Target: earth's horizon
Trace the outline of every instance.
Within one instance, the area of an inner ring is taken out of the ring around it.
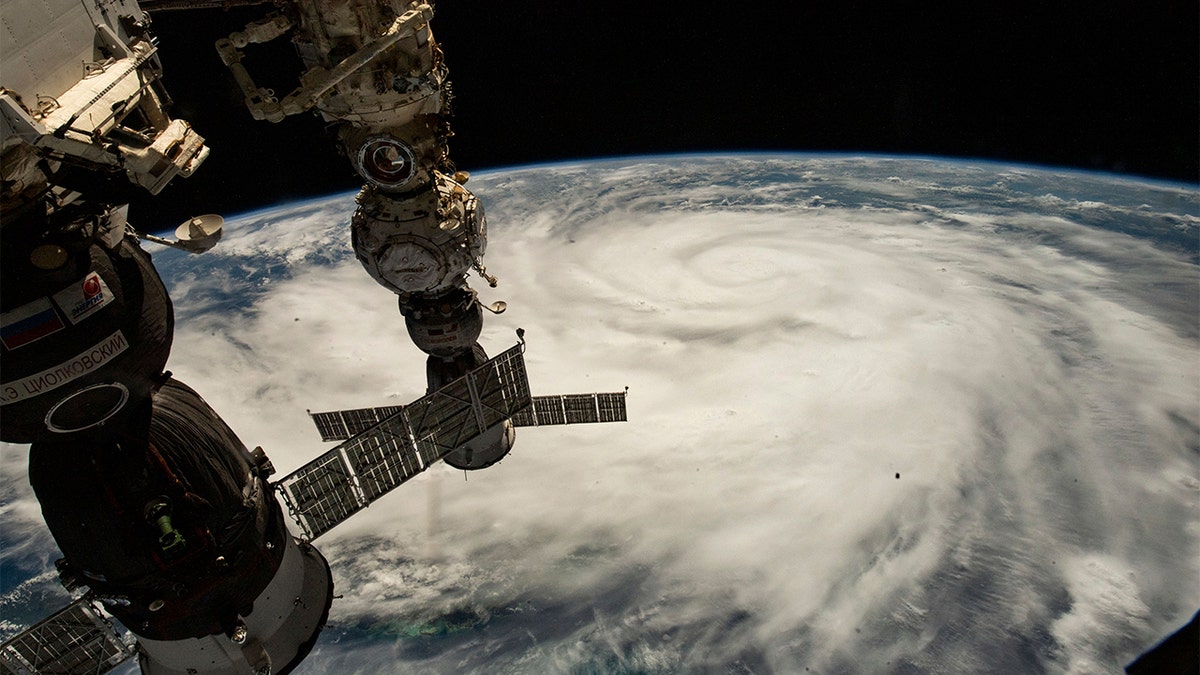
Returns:
[[[851,152],[811,150],[784,151],[760,149],[748,149],[744,151],[732,150],[654,153],[576,158],[487,167],[468,171],[469,176],[477,181],[490,176],[528,170],[550,170],[578,165],[594,165],[608,163],[648,163],[703,159],[739,158],[743,159],[848,160],[959,164],[979,168],[993,168],[999,173],[1009,169],[1032,171],[1068,178],[1074,176],[1103,181],[1113,181],[1169,189],[1200,190],[1200,183],[1194,184],[1182,179],[1081,167],[966,156],[942,156],[930,154],[905,154],[881,152]],[[287,201],[282,201],[228,214],[215,212],[230,221],[248,218],[267,211],[298,206],[311,202],[357,194],[359,187],[322,194],[303,195]],[[173,234],[178,223],[172,224],[161,223],[145,232],[166,237]]]

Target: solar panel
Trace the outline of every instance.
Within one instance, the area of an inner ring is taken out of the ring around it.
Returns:
[[[477,426],[473,417],[470,394],[464,377],[453,381],[440,389],[414,402],[406,407],[405,415],[410,425],[414,438],[442,437],[437,441],[449,443],[452,449],[461,443],[457,439],[462,438]]]
[[[5,642],[0,648],[0,663],[5,673],[107,673],[135,654],[135,647],[125,643],[120,635],[92,604],[90,596],[85,596]]]
[[[578,394],[564,395],[540,396],[532,397],[532,405],[511,418],[514,426],[537,426],[626,421],[626,392],[621,392],[609,393]]]
[[[540,426],[566,423],[565,413],[562,407],[561,396],[539,396],[533,398],[531,406],[521,413],[512,418],[514,426]]]
[[[517,345],[437,390],[406,406],[342,411],[312,415],[323,437],[336,438],[354,429],[359,429],[336,447],[277,482],[285,501],[311,541],[456,449],[529,405],[530,397],[521,346]]]
[[[364,431],[379,422],[398,413],[403,410],[403,406],[384,406],[386,407],[366,408],[316,413],[309,413],[317,427],[323,441],[327,442],[345,440]]]
[[[532,405],[511,415],[509,419],[518,427],[558,425],[594,422],[603,423],[627,421],[626,392],[607,392],[587,394],[538,396],[532,398]],[[343,440],[404,409],[401,405],[317,413],[309,413],[325,441],[338,441]],[[354,433],[347,433],[347,428]],[[328,429],[340,430],[332,432]]]
[[[595,397],[588,395],[564,395],[562,398],[568,424],[585,423],[596,423],[599,419]]]
[[[338,446],[307,464],[281,481],[285,500],[310,539],[317,537],[343,521],[365,506],[360,500],[351,469],[342,452],[342,447]]]
[[[627,421],[626,392],[618,392],[616,393],[600,393],[596,394],[596,403],[599,416],[599,422],[604,423],[610,422]]]
[[[477,397],[476,412],[485,427],[490,427],[510,417],[528,406],[531,400],[529,385],[521,351],[517,346],[495,358],[496,367],[492,369],[476,370],[467,378]]]

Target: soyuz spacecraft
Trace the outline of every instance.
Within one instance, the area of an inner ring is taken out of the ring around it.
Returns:
[[[430,31],[431,6],[399,0],[275,0],[272,13],[215,43],[254,118],[272,122],[311,111],[326,119],[364,184],[352,222],[352,243],[358,259],[376,281],[395,292],[410,338],[427,356],[427,395],[408,405],[311,414],[322,438],[339,444],[279,481],[262,449],[249,450],[199,394],[164,371],[174,332],[171,300],[139,238],[202,253],[220,238],[220,219],[202,216],[180,226],[174,241],[137,233],[128,223],[130,196],[142,190],[157,195],[173,178],[190,176],[209,155],[205,140],[185,120],[173,119],[148,12],[266,4],[260,0],[0,0],[5,34],[0,58],[0,441],[29,444],[29,479],[63,557],[56,564],[64,586],[83,595],[59,612],[0,645],[0,671],[19,673],[102,673],[135,656],[145,673],[283,673],[305,658],[326,621],[333,596],[332,573],[312,541],[438,460],[468,471],[490,466],[505,456],[514,441],[514,427],[625,420],[625,392],[532,397],[523,361],[524,341],[490,359],[478,343],[485,311],[502,312],[503,302],[484,307],[466,281],[471,270],[495,286],[482,261],[488,239],[483,209],[448,156],[450,86],[443,56]],[[287,36],[294,43],[302,71],[296,89],[282,98],[256,84],[244,47]],[[302,532],[291,534],[278,495]],[[108,616],[126,626],[134,638],[121,638]]]

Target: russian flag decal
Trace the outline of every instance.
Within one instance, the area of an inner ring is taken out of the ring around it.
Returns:
[[[12,350],[31,343],[63,329],[65,325],[48,298],[40,298],[9,312],[0,314],[0,340],[7,349]]]

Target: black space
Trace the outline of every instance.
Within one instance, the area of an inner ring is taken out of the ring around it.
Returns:
[[[953,6],[856,0],[828,3],[605,2],[577,3],[547,0],[485,3],[441,0],[433,30],[445,49],[456,95],[452,156],[460,168],[471,170],[571,159],[634,154],[750,150],[851,151],[970,157],[1108,171],[1194,182],[1200,177],[1200,10],[1194,0],[1148,3],[1136,1],[959,3]],[[269,7],[157,13],[154,20],[176,116],[191,120],[214,150],[195,177],[175,181],[160,197],[135,203],[133,221],[148,231],[170,227],[189,215],[216,211],[228,215],[301,197],[351,189],[360,183],[317,118],[306,114],[275,125],[252,121],[211,43],[265,13]],[[295,86],[297,61],[288,41],[248,50],[249,71],[284,95]]]

